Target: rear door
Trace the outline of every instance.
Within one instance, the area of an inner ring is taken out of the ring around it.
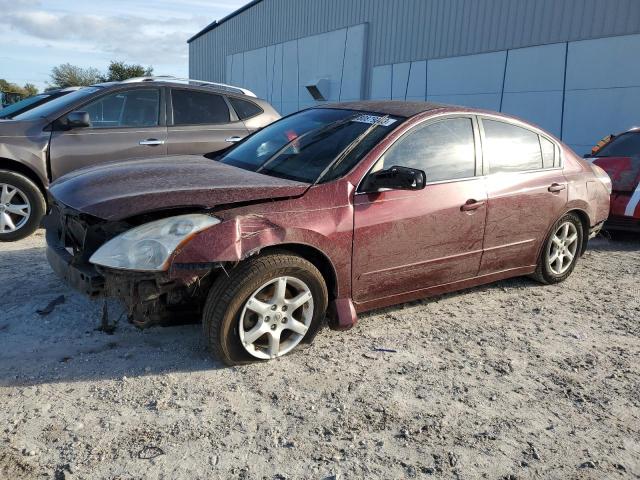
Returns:
[[[480,271],[480,275],[488,274],[536,264],[538,251],[550,228],[563,213],[567,203],[567,181],[563,174],[558,147],[549,139],[523,126],[492,118],[481,118],[481,126],[484,164],[487,175],[488,206],[484,250]]]
[[[138,158],[165,156],[167,152],[166,145],[167,133],[162,114],[162,93],[160,88],[146,87],[118,91],[105,94],[75,109],[88,112],[91,120],[91,127],[57,131],[52,132],[49,154],[53,179],[76,169],[110,161]]]
[[[243,138],[249,133],[243,122],[238,119],[234,111],[230,109],[226,98],[221,94],[199,90],[194,90],[178,88],[171,88],[170,92],[168,138],[168,154],[205,154],[224,149]]]
[[[355,196],[353,262],[353,294],[355,302],[360,303],[475,277],[481,260],[486,210],[486,193],[484,179],[476,174],[481,171],[478,139],[474,132],[474,118],[462,116],[426,122],[412,129],[389,148],[376,164],[372,171],[398,166],[405,166],[426,171],[427,186],[419,191],[390,190],[373,193],[358,192]]]

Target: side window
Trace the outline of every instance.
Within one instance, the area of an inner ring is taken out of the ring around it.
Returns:
[[[160,97],[158,89],[136,89],[128,91],[119,92],[104,96],[81,108],[89,114],[93,128],[124,127],[150,127],[159,125],[159,111]]]
[[[543,168],[550,168],[556,165],[555,160],[555,147],[553,143],[544,137],[540,136],[540,143],[541,147],[543,164]]]
[[[228,106],[224,99],[221,95],[204,92],[173,89],[171,90],[173,113],[173,122],[175,126],[186,125],[197,125],[226,123],[230,121],[230,115]]]
[[[376,166],[375,171],[394,166],[403,166],[423,170],[426,174],[427,182],[450,180],[475,176],[475,148],[472,122],[470,118],[452,118],[417,128],[406,135],[393,145]]]
[[[228,97],[229,100],[233,108],[236,112],[240,120],[244,120],[250,118],[259,114],[263,112],[261,108],[255,104],[251,102],[239,99],[232,97]]]
[[[503,122],[484,119],[482,121],[485,137],[483,148],[484,158],[488,161],[490,173],[507,172],[515,172],[539,169],[543,166],[542,160],[541,147],[538,134],[524,128]]]

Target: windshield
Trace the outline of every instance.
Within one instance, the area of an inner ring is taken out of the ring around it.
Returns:
[[[640,132],[627,132],[615,138],[595,153],[595,156],[600,157],[633,156],[640,155]]]
[[[32,120],[57,114],[56,113],[60,110],[100,90],[100,87],[85,87],[54,99],[27,111],[15,116],[14,120]]]
[[[223,156],[218,160],[223,163],[272,176],[309,183],[324,182],[340,177],[346,173],[372,148],[387,134],[400,123],[401,117],[389,117],[350,110],[316,108],[303,111],[283,119],[267,127],[253,135]]]
[[[12,114],[20,111],[30,106],[35,106],[51,96],[48,94],[39,94],[24,99],[16,103],[6,107],[0,110],[0,118],[10,118]]]

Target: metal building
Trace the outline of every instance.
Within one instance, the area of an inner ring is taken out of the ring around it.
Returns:
[[[230,83],[251,89],[285,115],[325,100],[384,99],[419,99],[473,106],[511,113],[534,122],[556,134],[580,153],[586,152],[602,137],[640,124],[640,0],[255,0],[223,19],[214,22],[188,40],[190,77]]]

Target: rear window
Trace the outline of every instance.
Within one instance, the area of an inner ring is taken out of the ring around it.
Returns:
[[[490,173],[507,172],[515,172],[539,169],[543,166],[540,141],[538,134],[527,129],[503,122],[483,119],[482,121],[485,137],[483,148],[484,157],[488,160]]]
[[[543,164],[543,168],[550,168],[556,165],[555,162],[555,147],[553,143],[544,137],[540,136],[540,143],[542,152]]]
[[[230,121],[230,115],[228,106],[224,99],[221,95],[197,91],[179,90],[172,90],[173,123],[178,126],[183,125],[197,125],[226,123]]]
[[[233,97],[229,97],[229,100],[233,108],[237,114],[239,119],[244,120],[250,118],[259,114],[263,112],[261,108],[252,102],[239,99]]]
[[[633,156],[640,155],[640,132],[627,132],[615,138],[609,143],[605,145],[602,149],[595,154],[598,157]]]

